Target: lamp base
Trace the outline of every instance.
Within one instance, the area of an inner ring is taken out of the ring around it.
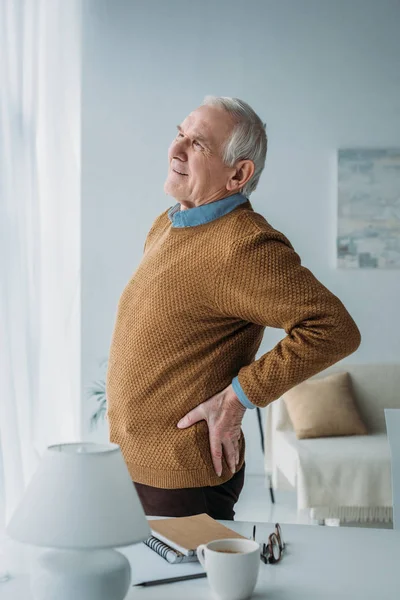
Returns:
[[[34,565],[31,574],[31,591],[35,600],[123,600],[127,594],[131,581],[131,567],[126,557],[118,551],[111,549],[105,550],[47,550],[41,553]]]

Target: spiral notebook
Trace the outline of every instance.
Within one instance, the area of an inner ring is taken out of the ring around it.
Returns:
[[[148,521],[153,535],[144,543],[149,547],[166,560],[172,564],[177,563],[197,561],[196,551],[198,546],[214,540],[227,538],[244,539],[241,535],[221,524],[206,514],[201,514],[188,517],[184,517],[154,520]]]
[[[165,543],[153,536],[152,536],[145,541],[144,542],[148,547],[154,551],[171,564],[176,564],[189,562],[193,562],[197,561],[197,556],[194,554],[186,555],[171,547]]]

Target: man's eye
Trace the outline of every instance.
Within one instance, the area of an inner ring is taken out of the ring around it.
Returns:
[[[193,143],[199,147],[202,148],[201,144],[196,140],[195,139]]]
[[[179,138],[180,137],[184,137],[182,133],[180,132],[178,132],[177,137]]]

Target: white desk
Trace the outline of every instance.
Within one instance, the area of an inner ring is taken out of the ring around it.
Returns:
[[[282,530],[288,545],[286,553],[281,563],[276,565],[260,565],[260,575],[253,599],[285,600],[395,600],[400,597],[400,531],[354,528],[337,528],[297,525],[283,525]],[[212,598],[206,579],[146,588],[131,588],[126,600],[203,600]],[[6,545],[15,566],[14,579],[0,585],[0,600],[31,600],[28,577],[26,573],[27,565],[32,556],[31,549],[21,551],[21,546],[9,541]],[[231,523],[225,523],[247,537],[251,535],[252,523],[239,522]],[[265,539],[274,527],[268,523],[257,524],[257,540]],[[140,568],[140,546],[136,546],[137,562],[131,566],[137,572]],[[172,577],[174,566],[171,566]]]

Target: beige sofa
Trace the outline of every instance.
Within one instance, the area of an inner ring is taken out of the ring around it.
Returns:
[[[384,408],[400,408],[400,364],[372,364],[354,365],[342,361],[315,376],[319,378],[333,373],[346,371],[350,373],[358,407],[369,431],[369,436],[336,437],[298,440],[295,434],[283,400],[279,399],[266,408],[266,431],[265,470],[271,476],[274,490],[296,490],[298,511],[309,511],[312,518],[318,521],[331,518],[346,522],[390,522],[392,518],[392,498],[390,452],[386,434]]]

